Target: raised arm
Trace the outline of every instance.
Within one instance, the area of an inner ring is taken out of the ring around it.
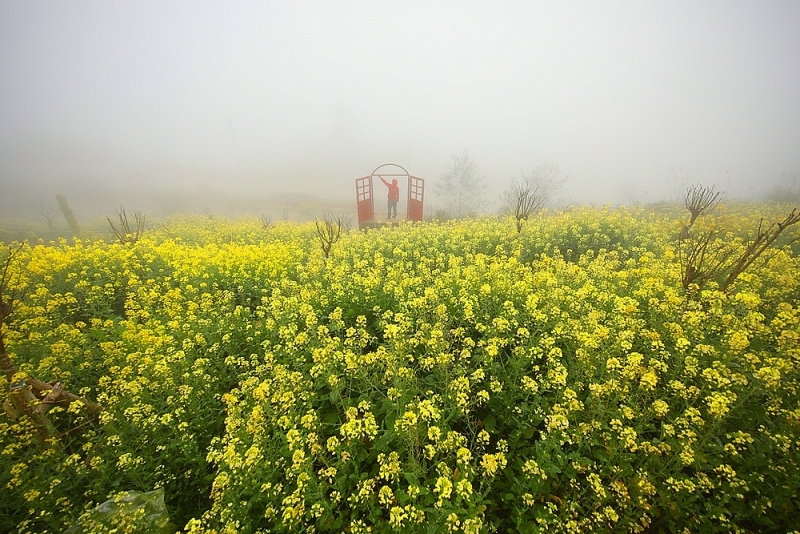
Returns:
[[[381,176],[379,176],[379,177],[385,186],[390,187],[391,184],[387,181]]]

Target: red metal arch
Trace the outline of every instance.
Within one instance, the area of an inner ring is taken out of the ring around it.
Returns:
[[[380,176],[405,176],[407,177],[411,175],[405,168],[398,164],[392,163],[386,163],[381,165],[380,165],[371,173],[371,177]],[[403,173],[378,173],[377,171],[383,167],[387,167],[388,166],[393,166],[402,169]]]
[[[374,200],[375,196],[373,181],[375,177],[384,178],[400,178],[405,177],[407,181],[408,193],[406,208],[406,220],[421,221],[423,217],[424,191],[424,179],[412,175],[401,165],[393,163],[385,163],[375,168],[370,175],[356,179],[356,192],[359,229],[371,226],[377,226],[386,223],[375,216]],[[385,167],[396,167],[403,172],[390,171],[378,172]]]

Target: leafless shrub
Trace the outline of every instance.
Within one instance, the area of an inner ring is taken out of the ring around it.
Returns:
[[[331,215],[325,215],[322,221],[315,221],[316,231],[324,257],[327,261],[332,247],[340,239],[343,226],[343,222],[342,217],[335,217]]]
[[[537,166],[529,175],[522,173],[520,177],[512,181],[511,188],[501,195],[501,206],[500,213],[504,215],[510,214],[514,217],[517,231],[519,234],[529,217],[546,207],[553,199],[558,190],[564,185],[568,178],[560,175],[558,163],[552,162]]]
[[[262,230],[268,230],[272,223],[272,217],[269,215],[262,215],[261,214],[260,219]]]
[[[144,233],[145,227],[145,218],[143,214],[137,211],[134,215],[135,226],[135,230],[131,228],[125,210],[122,206],[117,213],[119,221],[119,229],[109,217],[106,217],[112,232],[121,244],[134,243],[138,241]]]
[[[773,223],[765,228],[763,218],[759,223],[755,236],[743,250],[739,246],[720,239],[721,231],[709,231],[698,237],[692,238],[682,238],[679,247],[679,257],[683,271],[682,280],[683,287],[687,290],[694,284],[701,290],[710,280],[721,280],[720,291],[727,291],[741,274],[755,262],[778,238],[784,230],[800,221],[800,212],[795,208],[780,222]]]
[[[517,186],[513,193],[516,198],[516,204],[514,210],[514,214],[517,233],[521,233],[524,222],[532,215],[544,208],[549,198],[549,196],[540,191],[538,185],[532,188],[526,184]]]

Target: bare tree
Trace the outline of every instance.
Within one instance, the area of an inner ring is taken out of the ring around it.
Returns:
[[[532,191],[525,186],[520,186],[513,192],[516,197],[516,205],[513,213],[515,220],[517,234],[521,233],[524,222],[528,220],[529,216],[541,210],[545,206],[546,200],[543,195],[538,194],[536,190]]]
[[[260,218],[260,219],[262,230],[268,230],[272,223],[272,217],[269,215],[264,215],[262,214]]]
[[[55,219],[53,213],[52,206],[48,203],[47,203],[38,200],[35,204],[35,209],[40,218],[47,224],[49,232],[54,233],[55,231]]]
[[[341,237],[342,230],[344,225],[342,217],[335,217],[331,215],[325,215],[322,221],[315,221],[315,225],[318,239],[325,258],[327,260],[333,245],[338,242]]]
[[[690,219],[687,225],[684,225],[681,234],[681,238],[685,239],[699,216],[705,212],[716,207],[719,203],[723,194],[723,191],[715,191],[715,186],[707,187],[703,186],[698,183],[688,187],[684,196],[684,204],[686,208],[690,213]]]
[[[477,215],[487,205],[484,196],[487,186],[485,182],[485,178],[477,173],[477,165],[469,156],[467,150],[460,156],[452,156],[453,164],[433,185],[433,190],[437,196],[443,200],[445,211],[454,218],[463,218]]]
[[[566,181],[568,177],[561,177],[558,163],[552,162],[541,165],[534,169],[530,175],[521,174],[521,178],[512,181],[511,188],[501,196],[501,214],[510,214],[514,217],[518,234],[520,233],[524,223],[532,215],[546,207],[558,190]]]
[[[796,204],[800,203],[800,183],[798,180],[798,172],[790,176],[783,172],[781,183],[774,186],[764,197],[765,201],[781,204]]]

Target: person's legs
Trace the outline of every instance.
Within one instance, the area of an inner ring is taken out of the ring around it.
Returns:
[[[387,209],[387,219],[391,218],[392,204],[393,201],[390,199],[388,200]]]

